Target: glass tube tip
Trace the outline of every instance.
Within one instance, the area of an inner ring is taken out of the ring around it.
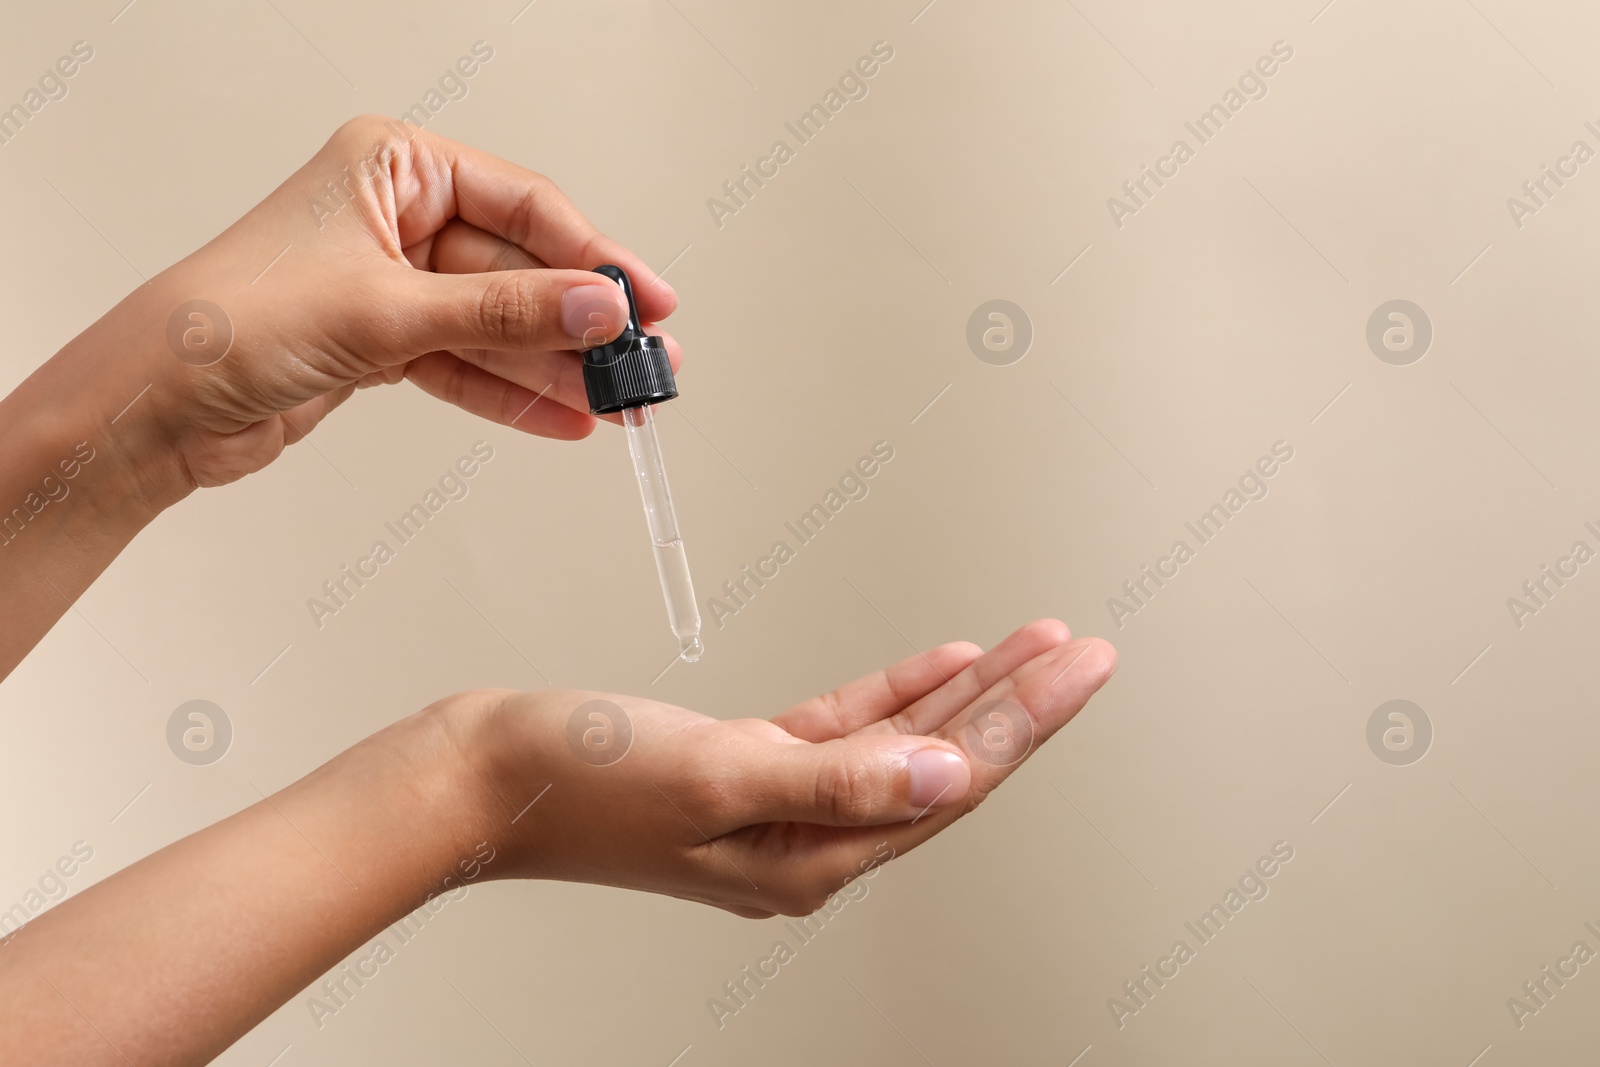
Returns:
[[[685,663],[697,663],[704,653],[704,646],[697,632],[680,637],[680,657]]]

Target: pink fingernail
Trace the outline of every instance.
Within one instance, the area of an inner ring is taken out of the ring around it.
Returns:
[[[910,777],[909,803],[918,807],[926,807],[941,803],[951,803],[964,797],[970,783],[970,771],[966,762],[960,755],[943,749],[929,748],[913,753],[908,762]]]
[[[562,328],[569,337],[580,339],[583,347],[588,348],[601,344],[620,333],[627,320],[627,308],[619,286],[608,284],[598,285],[579,285],[565,291],[562,296]]]

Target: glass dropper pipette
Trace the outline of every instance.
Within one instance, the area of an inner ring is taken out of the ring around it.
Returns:
[[[704,652],[700,637],[701,624],[683,542],[669,491],[651,406],[641,405],[622,410],[630,450],[646,514],[670,627],[679,640],[681,658],[690,663],[696,662]]]
[[[670,493],[651,406],[678,396],[664,339],[644,334],[629,276],[620,267],[604,265],[594,269],[621,286],[628,306],[628,323],[616,340],[584,351],[584,379],[592,414],[600,415],[621,412],[648,526],[670,626],[679,643],[681,659],[693,664],[702,656],[701,624],[684,547]]]

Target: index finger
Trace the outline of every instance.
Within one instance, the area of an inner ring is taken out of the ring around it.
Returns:
[[[978,646],[965,642],[951,642],[912,656],[878,672],[852,681],[829,693],[808,699],[773,717],[772,722],[792,735],[807,741],[818,742],[845,736],[902,710],[948,682],[950,677],[969,667],[983,652]]]
[[[1068,642],[1009,672],[931,736],[950,742],[967,752],[972,779],[966,801],[932,809],[910,822],[891,826],[842,830],[811,861],[826,865],[847,865],[873,835],[889,842],[900,855],[918,846],[973,809],[1078,712],[1114,673],[1118,661],[1114,647],[1100,638],[1082,638]]]
[[[423,131],[419,135],[420,149],[433,153],[447,166],[457,216],[467,223],[498,235],[528,252],[553,269],[592,269],[608,262],[624,268],[632,279],[642,319],[666,318],[677,307],[676,293],[642,259],[598,230],[550,179],[482,151]]]

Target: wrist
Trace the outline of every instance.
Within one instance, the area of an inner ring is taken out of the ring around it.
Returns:
[[[505,833],[496,834],[477,739],[482,703],[477,693],[448,697],[358,743],[285,792],[305,790],[316,794],[315,805],[337,829],[338,846],[349,859],[350,879],[364,889],[370,885],[388,901],[381,906],[391,920],[438,896],[458,897],[458,891],[489,876],[505,844]]]
[[[559,710],[555,692],[527,692],[507,689],[473,691],[445,699],[423,714],[438,713],[459,754],[456,777],[469,795],[463,803],[474,815],[473,842],[487,841],[498,857],[484,876],[488,878],[563,878],[567,872],[558,843],[550,838],[546,815],[561,804],[544,796],[549,788],[565,788],[560,784],[562,757],[569,756],[564,747],[565,714]]]
[[[123,541],[192,491],[166,426],[154,412],[165,384],[141,369],[147,364],[114,338],[106,317],[72,341],[30,376],[3,402],[6,443],[22,446],[7,452],[30,456],[41,481],[46,472],[82,491],[83,507],[71,510],[95,512],[98,527],[128,532]],[[76,452],[77,465],[61,462]]]
[[[8,606],[8,625],[0,636],[0,676],[6,675],[133,538],[166,507],[187,495],[180,468],[162,445],[159,425],[133,415],[150,398],[138,396],[150,380],[134,381],[133,360],[91,358],[92,331],[78,337],[0,402],[0,453],[7,460],[0,468],[0,597]]]

